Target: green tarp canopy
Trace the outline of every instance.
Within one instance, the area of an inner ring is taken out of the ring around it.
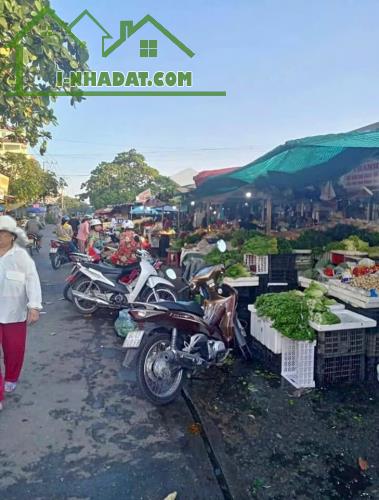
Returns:
[[[214,177],[204,182],[194,193],[197,197],[207,197],[227,193],[251,185],[260,190],[266,190],[271,187],[282,188],[301,188],[312,185],[318,185],[330,180],[335,180],[357,167],[364,161],[372,158],[379,157],[379,131],[370,131],[366,132],[354,131],[346,133],[325,135],[310,137],[289,141],[247,165],[230,173]]]

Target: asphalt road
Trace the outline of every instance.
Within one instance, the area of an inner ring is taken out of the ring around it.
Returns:
[[[62,297],[63,281],[70,268],[66,266],[57,272],[53,270],[48,259],[48,238],[51,229],[46,229],[42,253],[35,257],[43,288],[44,312],[39,323],[29,330],[27,354],[21,379],[15,393],[7,397],[4,410],[0,415],[0,499],[5,500],[42,499],[127,499],[162,500],[172,492],[178,492],[178,499],[216,499],[223,498],[201,436],[193,428],[194,420],[183,398],[167,408],[158,409],[139,397],[137,387],[127,382],[122,363],[124,353],[119,339],[114,335],[112,317],[98,315],[91,318],[83,318]]]

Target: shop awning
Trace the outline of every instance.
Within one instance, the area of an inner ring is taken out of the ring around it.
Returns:
[[[193,178],[197,187],[198,187],[204,183],[209,178],[221,175],[228,174],[240,168],[238,167],[227,167],[227,168],[212,170],[207,170],[203,171],[198,174]]]
[[[289,187],[299,188],[315,184],[320,184],[330,180],[335,180],[358,166],[364,161],[370,158],[379,157],[379,131],[362,132],[356,131],[346,133],[317,136],[287,141],[284,145],[279,146],[270,152],[247,165],[228,173],[210,178],[199,187],[194,194],[198,197],[210,196],[230,192],[245,186],[253,185],[259,189],[268,189],[272,186],[285,188]]]

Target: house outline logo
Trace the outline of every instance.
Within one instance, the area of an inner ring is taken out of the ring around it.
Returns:
[[[24,71],[23,53],[24,49],[22,42],[23,38],[38,24],[47,17],[53,19],[79,46],[86,47],[86,43],[79,39],[72,30],[86,16],[98,26],[103,33],[102,38],[102,57],[106,58],[112,54],[143,27],[149,23],[153,26],[179,49],[190,58],[194,57],[195,53],[153,17],[148,14],[135,24],[132,20],[120,21],[120,34],[119,39],[113,42],[110,46],[106,48],[106,42],[115,39],[94,16],[86,9],[70,23],[65,23],[51,7],[45,7],[35,15],[13,39],[6,47],[15,50],[15,92],[7,92],[7,95],[20,96],[50,96],[54,97],[67,96],[104,96],[108,95],[119,96],[185,96],[227,96],[225,91],[110,91],[85,91],[81,89],[66,91],[25,91],[23,83]],[[140,40],[140,57],[158,57],[157,40]]]
[[[155,18],[150,15],[147,15],[136,24],[132,20],[120,21],[120,38],[113,43],[110,47],[105,48],[106,41],[114,39],[114,38],[86,8],[72,23],[68,25],[71,31],[85,16],[89,17],[105,34],[102,37],[102,56],[107,57],[111,54],[142,28],[149,23],[152,25],[162,34],[181,50],[190,58],[194,57],[195,53],[160,23]]]

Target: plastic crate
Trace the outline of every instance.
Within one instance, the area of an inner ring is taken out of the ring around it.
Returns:
[[[244,257],[244,265],[257,275],[259,275],[268,274],[269,266],[269,257],[267,256],[259,256],[247,254],[245,254]]]
[[[378,377],[379,355],[377,356],[370,356],[366,357],[366,380],[370,381],[371,382],[375,382],[373,381],[379,382]]]
[[[366,355],[370,357],[375,356],[379,356],[379,308],[369,308],[367,309],[354,307],[348,304],[345,306],[350,310],[356,313],[372,319],[377,321],[377,326],[372,328],[366,329]]]
[[[252,338],[250,343],[253,353],[253,357],[257,359],[261,362],[265,369],[279,375],[281,374],[282,358],[282,354],[275,354],[271,352],[268,348],[263,345],[256,339]]]
[[[314,372],[315,348],[317,342],[297,341],[282,337],[282,364],[281,375],[296,388],[300,388],[315,387]]]
[[[369,357],[379,357],[379,332],[368,332],[366,335],[366,355]]]
[[[317,355],[321,355],[325,357],[333,357],[343,355],[364,354],[366,347],[366,337],[365,330],[358,328],[358,329],[331,331],[318,332]]]
[[[291,284],[296,284],[294,285],[298,286],[298,271],[294,269],[289,269],[283,268],[281,269],[270,269],[269,272],[269,281],[272,282],[283,282]]]
[[[265,318],[260,318],[257,314],[254,306],[249,306],[249,310],[251,314],[251,318],[250,322],[251,328],[250,332],[252,337],[256,339],[273,353],[276,354],[280,354],[282,351],[282,339],[284,338],[276,329],[272,328],[272,322]]]
[[[326,357],[321,355],[317,355],[316,360],[316,384],[321,387],[334,384],[346,384],[360,382],[364,380],[365,376],[365,355],[357,354],[359,355],[353,355],[330,357]]]
[[[292,271],[296,269],[296,254],[290,253],[292,254],[278,254],[269,256],[269,267],[270,271],[281,270],[285,270],[289,271],[292,270]]]

